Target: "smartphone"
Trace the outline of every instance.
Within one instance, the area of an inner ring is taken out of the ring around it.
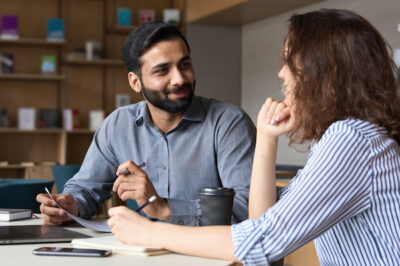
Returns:
[[[73,248],[57,247],[42,247],[37,249],[33,250],[33,254],[38,255],[45,255],[66,256],[79,256],[98,257],[105,257],[111,255],[112,252],[108,250],[90,249]]]

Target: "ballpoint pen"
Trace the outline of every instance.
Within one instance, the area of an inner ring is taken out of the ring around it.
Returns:
[[[127,169],[123,170],[123,171],[119,173],[117,177],[128,174],[129,173],[130,173],[128,169]],[[146,164],[147,163],[143,162],[138,165],[136,165],[140,168],[144,167]]]
[[[152,196],[144,203],[136,209],[136,212],[139,212],[148,205],[155,200],[156,200],[156,196],[152,195],[154,196]]]

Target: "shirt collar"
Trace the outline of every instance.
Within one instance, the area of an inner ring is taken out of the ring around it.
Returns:
[[[204,121],[206,114],[205,110],[200,101],[199,97],[198,97],[194,95],[192,100],[190,104],[186,110],[183,115],[182,120],[195,121]],[[136,119],[136,124],[138,125],[142,123],[143,122],[147,125],[149,126],[153,126],[154,124],[152,120],[151,116],[146,103],[144,102],[143,101],[143,105]]]
[[[194,96],[190,104],[184,113],[182,120],[197,121],[204,121],[206,114],[205,110],[200,101],[200,98],[196,96]]]

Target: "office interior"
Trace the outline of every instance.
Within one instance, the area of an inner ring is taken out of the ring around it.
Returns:
[[[294,0],[290,1],[268,0],[50,0],[0,0],[0,15],[15,14],[19,20],[19,40],[0,40],[0,53],[14,55],[14,73],[0,73],[0,109],[7,110],[7,123],[0,126],[0,178],[31,179],[53,179],[52,165],[80,165],[95,132],[90,127],[90,111],[111,113],[119,103],[116,98],[128,96],[130,104],[143,100],[129,86],[126,72],[120,57],[120,48],[125,37],[139,23],[138,13],[140,9],[151,9],[155,11],[155,18],[161,20],[165,8],[177,8],[180,13],[179,25],[189,42],[196,75],[196,95],[213,98],[239,106],[245,110],[255,123],[260,106],[267,97],[281,98],[281,82],[277,76],[281,63],[280,55],[288,20],[291,14],[326,8],[349,9],[362,15],[378,29],[396,54],[400,48],[400,2],[396,0]],[[39,111],[45,109],[58,110],[61,119],[64,108],[78,111],[74,118],[77,128],[70,130],[63,129],[61,120],[58,128],[41,128],[38,121]],[[287,137],[283,136],[279,140],[277,164],[296,167],[304,165],[308,155],[306,146],[296,149],[289,147]],[[46,40],[46,20],[52,17],[65,19],[65,40],[53,42]],[[284,261],[288,265],[319,265],[312,244],[297,251],[298,255]],[[35,108],[35,129],[18,129],[18,109],[24,107]],[[69,56],[86,48],[87,41],[96,41],[102,46],[99,58],[91,59]],[[122,27],[117,25],[117,10],[120,6],[132,9],[132,26]],[[41,65],[44,55],[52,55],[55,60],[55,73],[45,75]],[[119,203],[116,199],[104,206],[106,208]],[[58,192],[55,185],[52,192]]]

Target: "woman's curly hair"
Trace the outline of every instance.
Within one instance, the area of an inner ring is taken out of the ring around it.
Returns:
[[[299,15],[293,15],[289,21],[289,29],[286,38],[285,51],[282,52],[283,63],[287,64],[297,82],[292,94],[293,100],[296,105],[296,123],[294,131],[289,135],[292,144],[298,144],[313,140],[319,141],[323,134],[332,123],[349,118],[354,118],[364,120],[386,128],[390,137],[400,143],[400,104],[398,92],[399,86],[399,71],[391,59],[391,50],[377,30],[364,18],[350,11],[330,9],[322,9],[317,11]]]

